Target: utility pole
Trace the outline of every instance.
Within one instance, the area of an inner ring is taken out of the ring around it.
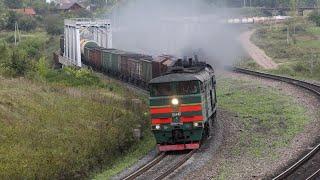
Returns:
[[[287,44],[288,46],[290,42],[289,41],[289,26],[287,26]]]
[[[320,10],[319,12],[320,4],[320,0],[316,0],[316,5],[318,17],[320,14]]]
[[[17,46],[17,43],[20,42],[21,38],[20,33],[19,26],[17,22],[15,22],[15,31],[14,35],[15,41],[15,46]],[[18,37],[18,41],[17,39]]]

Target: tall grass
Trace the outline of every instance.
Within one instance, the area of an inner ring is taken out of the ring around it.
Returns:
[[[0,79],[0,138],[1,142],[0,147],[0,179],[68,179],[88,177],[89,173],[96,168],[102,167],[108,165],[115,158],[125,152],[130,146],[136,142],[133,136],[133,129],[137,127],[149,127],[146,118],[133,112],[132,106],[128,105],[132,96],[123,97],[104,88],[95,87],[91,88],[77,88],[53,85],[48,86],[22,79],[14,79],[12,80]],[[143,112],[145,108],[142,105],[138,111]]]

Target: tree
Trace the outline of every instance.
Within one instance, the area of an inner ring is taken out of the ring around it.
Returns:
[[[45,28],[48,34],[53,35],[57,35],[62,34],[64,29],[62,28],[64,28],[62,18],[58,16],[47,16],[44,21],[45,21]]]
[[[36,29],[37,25],[37,24],[36,20],[32,17],[24,16],[22,16],[18,21],[19,26],[21,30],[26,31],[30,31]]]
[[[23,0],[4,0],[4,4],[9,8],[11,9],[15,9],[22,8],[23,6]]]
[[[6,28],[7,20],[7,13],[8,13],[5,7],[4,8],[4,4],[1,0],[0,3],[0,29],[4,29]]]
[[[21,16],[22,15],[20,15],[17,13],[13,11],[9,11],[7,17],[8,21],[7,19],[6,28],[6,29],[13,30],[15,29],[15,23],[18,22],[18,21]]]

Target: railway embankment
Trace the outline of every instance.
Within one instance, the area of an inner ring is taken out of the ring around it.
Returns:
[[[131,101],[140,97],[134,93],[128,93],[127,88],[120,84],[111,80],[104,82],[86,70],[76,70],[67,68],[59,71],[54,70],[47,72],[42,82],[23,78],[6,78],[0,77],[0,160],[0,179],[61,179],[88,178],[92,172],[115,165],[124,154],[130,154],[132,158],[140,156],[144,148],[147,153],[153,145],[153,138],[144,138],[140,141],[134,137],[133,130],[137,128],[144,132],[148,124],[148,119],[142,112],[146,111],[145,103],[135,104]],[[126,163],[130,163],[129,157]],[[145,134],[145,137],[152,137]]]

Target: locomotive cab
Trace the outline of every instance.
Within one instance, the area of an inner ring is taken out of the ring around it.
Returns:
[[[203,138],[209,134],[212,118],[215,113],[216,104],[215,85],[215,79],[213,69],[210,67],[202,67],[202,68],[190,71],[190,69],[184,69],[178,72],[172,72],[154,79],[150,83],[150,109],[152,129],[160,151],[171,151],[189,149],[198,149]]]

